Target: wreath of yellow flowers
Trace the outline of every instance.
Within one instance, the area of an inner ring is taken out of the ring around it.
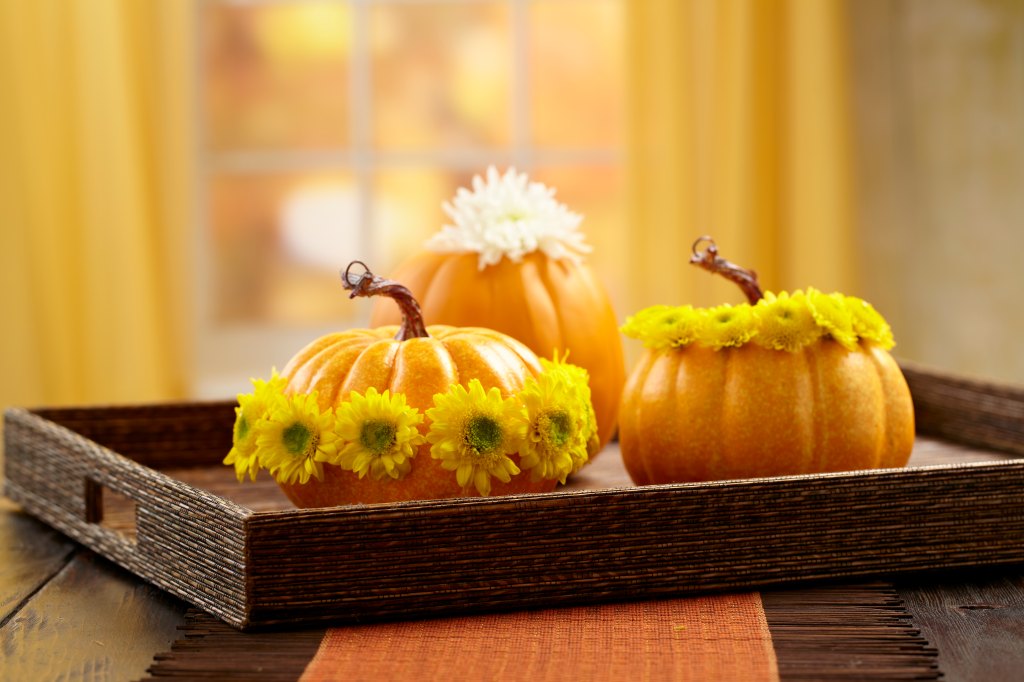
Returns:
[[[694,343],[716,349],[741,346],[749,342],[774,350],[797,351],[826,336],[852,351],[860,340],[871,340],[887,350],[894,346],[891,329],[882,316],[868,303],[858,298],[837,293],[826,294],[812,288],[791,293],[767,293],[755,304],[726,305],[705,309],[688,306],[653,306],[642,310],[627,319],[622,331],[625,335],[641,340],[646,347],[654,349],[681,348]]]
[[[447,392],[433,395],[433,405],[422,413],[407,403],[405,396],[371,388],[362,393],[352,391],[347,400],[332,408],[320,410],[315,394],[286,394],[286,381],[274,372],[270,381],[253,379],[254,392],[238,396],[233,444],[223,463],[233,466],[240,483],[247,474],[252,480],[264,468],[280,483],[306,483],[312,478],[323,480],[323,465],[332,465],[375,480],[400,480],[411,472],[420,445],[430,443],[430,457],[439,460],[443,469],[451,471],[465,492],[472,488],[481,495],[490,495],[492,478],[506,483],[525,470],[535,479],[566,481],[567,476],[580,469],[599,445],[587,371],[556,358],[541,361],[543,371],[514,395],[504,398],[496,387],[486,391],[478,379],[450,386]],[[511,458],[518,453],[518,463]]]

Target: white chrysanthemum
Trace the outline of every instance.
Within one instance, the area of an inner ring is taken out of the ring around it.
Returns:
[[[452,203],[444,202],[443,208],[455,225],[447,225],[425,243],[427,249],[442,252],[474,252],[479,254],[479,269],[498,263],[505,256],[515,263],[527,254],[539,250],[552,259],[567,258],[579,262],[590,249],[578,228],[583,218],[554,199],[555,190],[537,182],[530,182],[525,173],[517,173],[512,167],[502,175],[492,165],[487,171],[486,181],[478,175],[473,178],[473,192],[460,187]]]

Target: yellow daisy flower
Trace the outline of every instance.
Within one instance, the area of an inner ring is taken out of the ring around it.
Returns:
[[[253,481],[261,467],[257,452],[257,436],[261,422],[266,419],[274,402],[280,399],[287,380],[279,376],[274,369],[270,380],[252,379],[254,390],[251,394],[238,394],[239,405],[235,408],[236,418],[233,431],[233,444],[223,463],[234,467],[238,481],[242,483],[247,473]]]
[[[371,386],[363,395],[353,391],[348,401],[338,406],[335,412],[335,432],[344,444],[341,450],[335,454],[317,454],[316,460],[335,464],[346,470],[356,472],[361,479],[368,474],[374,480],[401,479],[410,471],[417,447],[426,440],[416,427],[425,419],[417,409],[408,405],[403,394],[392,394],[387,389],[381,394]]]
[[[627,336],[641,340],[645,346],[654,349],[674,348],[689,344],[696,339],[702,316],[691,306],[677,306],[655,305],[640,311],[635,315],[628,318],[620,330]]]
[[[855,350],[857,346],[857,336],[853,327],[853,319],[848,305],[843,295],[835,293],[829,295],[809,287],[806,293],[806,300],[810,311],[815,321],[823,331],[849,350]]]
[[[426,439],[432,444],[431,457],[441,460],[443,469],[456,472],[456,480],[466,491],[471,482],[481,496],[490,495],[492,476],[506,483],[520,470],[508,455],[518,452],[525,436],[525,420],[521,417],[522,406],[515,398],[503,399],[498,388],[491,388],[486,394],[478,378],[469,381],[469,390],[455,383],[447,393],[434,395],[434,406],[426,411],[426,415],[432,422]]]
[[[696,339],[700,329],[702,318],[691,305],[672,308],[657,319],[658,331],[660,337],[666,341],[668,346],[676,348],[690,344]]]
[[[586,370],[560,361],[556,358],[553,362],[541,358],[543,373],[536,379],[531,379],[518,395],[525,408],[523,416],[526,420],[526,437],[520,450],[520,463],[524,470],[531,470],[532,480],[558,480],[564,484],[567,476],[581,467],[589,457],[588,442],[596,435],[591,415],[593,411]]]
[[[859,298],[851,296],[846,296],[845,301],[852,318],[853,331],[860,337],[871,340],[877,343],[883,348],[887,350],[891,349],[895,344],[891,328],[882,315],[877,312],[870,304]]]
[[[596,415],[593,404],[591,390],[589,386],[589,373],[583,368],[577,365],[567,363],[563,360],[559,367],[571,380],[580,393],[580,400],[586,404],[586,428],[583,437],[587,445],[587,458],[574,457],[574,473],[579,470],[588,459],[600,450],[600,438],[597,428]],[[547,368],[549,361],[541,358],[542,367]]]
[[[315,392],[310,394],[298,394],[284,397],[273,406],[266,420],[260,424],[257,440],[257,454],[262,465],[269,469],[279,482],[306,484],[312,476],[320,481],[323,477],[322,461],[335,455],[337,436],[334,431],[334,410],[320,412]]]
[[[634,315],[627,317],[625,324],[621,326],[620,331],[627,336],[643,341],[644,345],[653,348],[663,348],[667,346],[657,333],[657,322],[660,316],[670,310],[671,306],[663,305],[658,305],[640,310]]]
[[[821,337],[822,330],[816,322],[807,303],[806,296],[799,290],[790,295],[786,291],[778,295],[767,296],[754,306],[754,312],[758,325],[754,342],[766,348],[788,351],[797,351]]]
[[[697,341],[703,345],[716,349],[741,346],[752,338],[757,332],[756,320],[750,307],[747,303],[734,306],[726,304],[702,311],[700,324],[697,335]]]

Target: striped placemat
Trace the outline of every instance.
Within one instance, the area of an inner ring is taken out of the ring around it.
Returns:
[[[146,680],[300,680],[304,681],[405,679],[587,680],[939,680],[936,652],[914,627],[894,588],[886,582],[663,600],[275,632],[242,633],[192,608],[171,651],[156,657]]]

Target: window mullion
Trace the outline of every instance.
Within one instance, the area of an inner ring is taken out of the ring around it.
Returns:
[[[371,232],[372,219],[373,145],[373,100],[372,69],[370,49],[370,11],[369,0],[350,0],[352,9],[352,57],[349,93],[351,164],[355,179],[358,200],[357,209],[360,250],[372,261],[378,260]]]
[[[512,164],[522,171],[532,171],[535,160],[531,143],[532,133],[530,121],[531,102],[530,97],[529,66],[529,0],[509,0],[512,36],[512,87],[511,120],[512,126],[511,147]]]

